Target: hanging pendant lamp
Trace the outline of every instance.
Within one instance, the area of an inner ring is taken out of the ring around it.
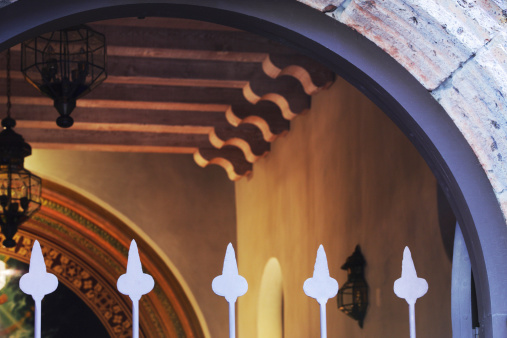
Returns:
[[[40,92],[54,100],[54,106],[60,114],[56,121],[58,126],[67,128],[73,125],[73,119],[70,115],[76,106],[76,101],[91,91],[106,79],[107,75],[105,70],[106,60],[106,53],[105,36],[84,25],[81,25],[44,34],[22,43],[21,54],[21,70],[26,80],[39,90]]]
[[[41,203],[41,179],[23,167],[25,157],[31,155],[31,148],[29,144],[25,142],[22,136],[18,134],[12,129],[15,125],[15,120],[10,117],[11,102],[10,97],[11,80],[10,75],[10,49],[7,52],[7,117],[2,120],[2,125],[3,129],[0,133],[0,224],[1,232],[5,237],[3,245],[8,248],[14,247],[16,243],[13,238],[21,224],[28,220],[34,213],[40,209]]]

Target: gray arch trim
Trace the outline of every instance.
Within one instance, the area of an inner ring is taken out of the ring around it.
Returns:
[[[491,186],[481,166],[469,145],[447,114],[419,82],[414,79],[404,68],[379,48],[362,36],[323,14],[294,0],[234,0],[226,1],[212,0],[136,1],[132,0],[84,1],[52,0],[21,0],[0,10],[0,51],[43,32],[81,23],[117,17],[134,16],[162,16],[183,17],[215,22],[247,30],[288,44],[324,63],[358,88],[380,107],[399,127],[417,148],[432,170],[450,202],[463,231],[476,281],[482,329],[481,337],[507,337],[507,290],[504,286],[507,279],[507,228],[500,208]]]

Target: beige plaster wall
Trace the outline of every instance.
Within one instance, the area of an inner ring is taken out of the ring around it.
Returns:
[[[213,337],[225,337],[228,331],[227,320],[227,309],[222,309],[223,299],[213,294],[211,288],[212,279],[221,272],[223,259],[227,243],[236,241],[234,195],[233,183],[229,181],[223,169],[213,166],[204,170],[197,166],[190,155],[177,155],[87,152],[52,150],[34,150],[33,155],[26,160],[27,168],[44,177],[65,183],[69,183],[97,197],[111,206],[141,228],[163,251],[175,265],[183,277],[199,304]]]
[[[429,293],[417,302],[417,324],[420,337],[451,337],[450,304],[451,265],[446,257],[441,242],[437,220],[436,197],[436,181],[426,164],[406,138],[383,113],[343,80],[339,79],[332,88],[313,97],[311,113],[294,119],[289,135],[274,142],[271,154],[255,164],[252,178],[236,182],[236,194],[239,271],[249,282],[249,292],[239,299],[239,335],[243,338],[256,337],[256,319],[260,283],[264,267],[270,257],[276,257],[280,262],[283,278],[284,310],[284,337],[297,338],[317,337],[320,333],[318,303],[304,295],[302,286],[305,279],[311,277],[317,248],[322,243],[326,250],[331,275],[343,286],[347,273],[339,268],[353,251],[356,244],[360,244],[368,264],[366,275],[370,288],[370,304],[363,330],[350,318],[338,311],[335,298],[328,303],[328,337],[408,337],[408,307],[404,300],[397,298],[392,291],[394,281],[400,277],[402,255],[405,244],[411,248],[418,274],[428,280]]]

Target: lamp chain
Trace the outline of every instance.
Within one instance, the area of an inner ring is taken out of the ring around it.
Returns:
[[[10,72],[11,64],[11,56],[10,49],[11,48],[7,49],[6,66],[6,88],[7,94],[6,92],[7,100],[7,117],[10,118],[10,112],[12,104],[11,103],[11,76]]]

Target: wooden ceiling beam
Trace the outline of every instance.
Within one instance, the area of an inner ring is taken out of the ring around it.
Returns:
[[[233,104],[248,104],[243,95],[242,90],[237,88],[195,87],[190,88],[177,86],[173,87],[150,85],[141,85],[135,84],[131,85],[107,83],[102,83],[98,89],[91,92],[84,97],[88,100],[127,101],[152,102],[168,102],[183,103],[228,105]],[[11,87],[11,91],[14,95],[23,97],[38,96],[42,95],[39,91],[27,83],[23,80],[13,80]],[[0,93],[6,93],[6,87],[3,81],[0,84]]]
[[[256,77],[261,78],[263,72],[271,78],[278,78],[283,75],[293,77],[299,81],[308,95],[312,95],[321,89],[326,88],[334,81],[334,74],[314,61],[304,62],[300,58],[292,58],[276,55],[239,55],[227,53],[221,53],[210,55],[205,51],[183,51],[182,55],[179,51],[169,50],[159,51],[139,48],[134,50],[118,46],[127,54],[119,56],[115,54],[115,46],[109,46],[108,51],[108,73],[110,78],[105,83],[136,83],[134,79],[127,82],[126,77],[135,78],[139,77],[137,83],[162,85],[182,84],[186,86],[233,87],[238,88],[241,84],[249,81]],[[12,52],[12,70],[20,69],[20,59],[19,52]],[[174,59],[168,61],[165,57],[181,57],[195,58],[190,60]],[[5,69],[4,54],[0,58],[0,69]],[[12,71],[13,79],[21,76],[17,71]],[[278,65],[273,64],[273,60],[279,60]]]
[[[175,78],[155,77],[141,77],[119,76],[109,75],[104,83],[132,85],[148,85],[159,86],[182,87],[220,88],[243,89],[248,83],[248,81],[232,80],[202,79]]]
[[[304,86],[312,88],[307,91],[307,94],[311,95],[321,89],[325,89],[333,83],[335,75],[319,63],[307,57],[300,55],[293,57],[293,54],[286,55],[286,54],[267,53],[219,51],[154,48],[115,46],[108,46],[108,56],[135,59],[133,63],[141,63],[143,58],[147,58],[151,60],[160,60],[161,66],[159,69],[169,68],[171,63],[177,63],[177,60],[188,60],[191,67],[193,61],[204,61],[221,63],[223,68],[225,62],[232,62],[240,65],[244,63],[249,64],[258,64],[262,65],[262,70],[271,77],[275,78],[281,75],[293,76],[303,83]]]
[[[163,59],[167,62],[172,59],[197,60],[219,61],[226,62],[250,62],[261,63],[268,57],[268,53],[244,52],[228,52],[209,50],[195,50],[183,49],[161,48],[155,48],[135,47],[110,45],[107,48],[108,55],[112,56]]]
[[[141,128],[145,125],[174,126],[207,127],[226,127],[230,124],[225,120],[224,111],[174,110],[150,110],[148,105],[139,109],[103,108],[99,107],[91,108],[81,107],[77,107],[73,113],[75,119],[75,123],[108,124],[137,124]],[[17,104],[24,98],[13,97],[12,116],[20,123],[24,121],[41,122],[53,122],[58,115],[56,109],[52,106],[53,102],[48,99],[44,99],[45,106],[41,105],[23,105]],[[0,104],[5,103],[5,97],[0,97]],[[128,106],[128,100],[118,106]]]
[[[264,140],[261,132],[256,126],[249,124],[244,124],[235,129],[226,121],[224,112],[173,111],[105,109],[89,108],[77,108],[73,115],[77,118],[71,130],[90,131],[132,132],[132,138],[137,136],[133,133],[186,134],[199,134],[208,136],[211,144],[218,149],[228,145],[235,146],[242,150],[247,160],[253,163],[264,155],[269,149],[269,143]],[[56,124],[54,120],[58,115],[52,106],[27,106],[13,105],[14,116],[17,120],[17,130],[30,129],[61,130]]]
[[[115,56],[108,53],[107,66],[108,76],[129,77],[137,77],[160,78],[175,79],[227,81],[247,81],[257,72],[262,72],[261,63],[257,62],[231,61],[226,62],[222,61],[201,59],[192,60],[176,59],[171,60],[155,58],[145,58],[121,56]],[[20,50],[16,51],[11,51],[11,75],[20,78],[21,59]],[[5,53],[0,53],[0,70],[5,70]],[[1,71],[2,76],[6,76]]]
[[[118,76],[126,76],[135,77],[139,76],[148,77],[180,78],[191,79],[199,79],[248,81],[252,75],[261,70],[258,62],[228,62],[208,60],[192,60],[192,62],[176,59],[169,62],[164,59],[143,59],[132,57],[109,56],[108,59],[108,74]]]
[[[288,131],[290,127],[290,122],[282,116],[281,110],[275,103],[264,100],[256,103],[257,104],[243,105],[233,105],[228,108],[226,112],[226,117],[231,125],[236,126],[247,123],[256,125],[261,130],[266,141],[271,142],[281,135]]]
[[[166,102],[222,105],[245,106],[256,103],[262,100],[276,103],[285,118],[289,119],[309,108],[310,102],[309,98],[294,79],[285,77],[277,80],[273,80],[266,77],[266,82],[253,82],[243,89],[235,88],[207,87],[196,87],[168,86],[133,84],[102,83],[99,90],[93,91],[85,96],[86,100],[130,101],[147,102]],[[12,84],[12,91],[16,96],[27,97],[41,95],[38,91],[23,80],[14,80]],[[5,84],[0,82],[0,93],[6,92]],[[254,85],[256,90],[260,95],[252,91],[251,85]],[[264,89],[262,83],[269,84]]]
[[[238,118],[229,107],[217,105],[206,105],[167,103],[95,100],[80,99],[73,115],[75,122],[73,129],[94,130],[113,130],[148,131],[190,133],[208,131],[210,126],[217,129],[230,127],[230,122],[225,119],[233,115],[234,122],[238,122],[238,126],[245,124],[253,124],[261,131],[264,140],[271,142],[278,136],[288,131],[290,126],[289,122],[281,117],[278,107],[269,101],[262,101],[255,105],[236,106],[236,110],[243,113],[243,119]],[[56,126],[54,121],[58,115],[51,99],[43,97],[12,97],[13,104],[12,111],[20,126],[28,128],[40,126]],[[0,104],[5,104],[7,98],[0,96]],[[226,115],[223,111],[228,108]]]
[[[224,88],[213,88],[209,89],[198,87],[189,90],[183,87],[169,87],[132,85],[102,84],[100,90],[94,91],[84,98],[77,101],[77,107],[74,116],[79,122],[78,114],[81,108],[160,110],[172,111],[177,110],[187,110],[215,112],[228,112],[227,119],[234,127],[242,123],[252,123],[262,129],[265,134],[265,140],[272,141],[276,135],[288,130],[288,124],[281,115],[281,108],[270,102],[261,101],[253,105],[244,98],[243,92],[238,89]],[[14,104],[23,105],[33,105],[52,106],[52,101],[44,97],[36,90],[21,80],[14,81],[12,92],[25,96],[11,98]],[[300,101],[299,112],[304,108],[308,107],[308,100],[304,95]],[[120,122],[124,117],[120,114],[115,114]],[[167,102],[157,101],[162,100],[180,100],[176,102]],[[0,84],[0,92],[5,90],[4,85]],[[122,98],[129,98],[129,100],[122,100]]]
[[[143,59],[148,58],[151,60],[160,60],[160,70],[171,66],[170,63],[177,63],[177,60],[188,60],[192,67],[192,62],[204,61],[220,63],[231,62],[238,64],[239,67],[244,67],[240,64],[261,64],[264,72],[275,79],[278,75],[285,75],[292,76],[303,82],[304,86],[308,82],[313,89],[307,92],[310,96],[319,89],[324,89],[330,86],[334,80],[334,74],[319,63],[307,57],[300,55],[296,57],[290,54],[243,52],[196,50],[157,48],[131,47],[119,46],[108,46],[108,57],[114,57],[135,59],[131,64],[141,63]],[[117,60],[108,61],[109,64]],[[119,62],[123,62],[120,58]]]
[[[32,149],[47,149],[62,150],[85,151],[115,152],[151,153],[181,154],[193,154],[198,151],[198,148],[186,147],[155,146],[135,145],[95,144],[61,143],[31,142]]]
[[[294,77],[311,89],[307,90],[307,95],[312,95],[319,90],[327,88],[334,80],[334,74],[316,62],[296,62],[288,56],[275,55],[254,57],[254,61],[250,61],[241,55],[225,56],[216,56],[215,60],[201,59],[186,60],[182,59],[173,59],[169,61],[163,58],[154,58],[130,56],[123,55],[119,56],[109,54],[107,68],[109,77],[118,78],[118,80],[107,80],[117,84],[123,77],[172,80],[203,81],[208,80],[217,81],[211,86],[221,86],[222,80],[224,85],[229,86],[228,81],[239,81],[234,85],[239,87],[239,82],[247,82],[259,74],[263,72],[273,79],[283,75]],[[12,68],[11,76],[19,80],[22,76],[20,72],[20,51],[12,53]],[[0,76],[5,77],[5,55],[0,53]],[[230,61],[219,60],[229,58]],[[273,60],[280,60],[275,64]],[[199,55],[200,58],[206,55]],[[309,81],[310,85],[306,85]]]
[[[264,61],[263,66],[264,72],[274,78],[275,78],[281,75],[286,75],[294,77],[301,81],[304,87],[315,87],[307,92],[308,95],[314,95],[317,91],[328,88],[335,81],[335,74],[326,67],[310,58],[299,54],[279,54],[271,53],[268,59]]]
[[[145,133],[174,134],[199,134],[208,136],[212,145],[219,148],[229,145],[235,146],[242,150],[249,162],[254,162],[265,154],[269,149],[269,143],[263,140],[262,134],[257,127],[247,124],[242,125],[238,128],[231,127],[225,119],[224,113],[219,113],[183,111],[170,112],[158,111],[147,111],[108,109],[88,109],[80,112],[78,107],[74,113],[77,119],[70,131],[111,132],[132,132],[132,138],[136,138],[136,133],[141,133],[144,137]],[[22,106],[14,105],[13,111],[17,120],[17,130],[32,129],[55,130],[57,133],[61,133],[61,129],[55,125],[54,119],[57,115],[52,106]],[[80,150],[85,142],[82,138],[76,139],[75,134],[63,132],[80,144]],[[54,143],[53,140],[44,141],[40,139],[29,139],[37,144]],[[64,139],[58,139],[66,144],[72,141]],[[96,133],[89,137],[95,139]],[[101,149],[96,146],[92,149]],[[84,122],[79,118],[83,116]],[[121,123],[115,122],[121,120]]]
[[[196,152],[194,154],[194,159],[199,166],[204,167],[213,164],[221,166],[227,173],[230,180],[235,181],[251,173],[253,167],[251,163],[246,160],[243,153],[235,147],[228,146],[221,149],[207,148],[201,148]]]
[[[250,103],[255,104],[261,101],[269,101],[275,103],[280,109],[284,118],[290,120],[299,114],[310,108],[310,96],[306,94],[301,83],[293,77],[289,76],[280,76],[275,79],[269,77],[263,73],[258,73],[250,80],[248,84],[243,90],[243,94]]]
[[[170,103],[142,102],[116,101],[109,102],[82,99],[78,101],[78,106],[73,113],[76,128],[89,128],[83,126],[103,124],[116,126],[117,130],[122,130],[124,125],[135,125],[139,131],[145,131],[146,126],[152,125],[154,129],[162,130],[169,127],[182,128],[189,130],[212,127],[220,129],[232,126],[226,119],[225,111],[228,107],[224,106],[217,109],[211,109],[205,110],[209,105],[196,106],[195,104],[190,104],[190,108],[196,108],[195,110],[189,109],[183,110],[184,106],[180,104],[174,104],[174,108]],[[35,127],[40,123],[48,123],[56,126],[55,120],[58,114],[50,99],[43,97],[13,97],[12,113],[19,126],[28,124]],[[244,123],[269,128],[268,133],[277,136],[289,130],[289,122],[282,117],[277,106],[269,102],[261,102],[256,105],[243,106],[248,109],[248,113],[260,115],[258,116],[252,115],[246,118]],[[5,104],[6,100],[5,96],[0,96],[0,104]],[[250,121],[257,117],[257,121]],[[244,108],[238,110],[244,112]],[[265,136],[265,140],[269,141]]]
[[[262,133],[255,125],[249,124],[243,124],[237,127],[215,128],[210,135],[210,141],[213,146],[218,149],[221,149],[227,146],[234,146],[242,150],[246,160],[251,163],[253,163],[267,154],[270,149],[270,143],[264,140]]]
[[[170,111],[191,111],[214,112],[226,112],[230,105],[222,104],[206,104],[178,102],[163,102],[141,101],[111,100],[102,100],[80,99],[77,102],[76,109],[81,108],[119,109],[147,110]],[[25,106],[28,105],[53,106],[53,101],[39,93],[37,96],[15,96],[11,99],[13,104]],[[6,103],[6,96],[0,96],[0,103]]]
[[[142,132],[91,130],[63,129],[44,129],[22,128],[16,127],[15,131],[23,136],[26,142],[36,144],[53,144],[57,143],[68,144],[94,145],[98,147],[100,145],[110,146],[114,145],[129,146],[140,146],[171,147],[180,148],[184,147],[195,148],[203,148],[212,147],[209,141],[208,135],[200,134],[155,133],[147,132]]]
[[[204,50],[222,52],[222,53],[233,52],[271,53],[290,54],[294,54],[293,50],[272,40],[245,31],[235,30],[223,30],[171,29],[173,28],[162,29],[155,27],[145,27],[139,26],[135,27],[125,26],[101,25],[95,22],[91,27],[106,36],[108,46],[118,46],[152,48],[163,48],[187,50]]]
[[[153,133],[178,134],[194,134],[209,135],[214,131],[215,127],[211,126],[199,126],[177,125],[165,125],[138,123],[97,123],[77,122],[72,125],[72,130],[97,131],[111,131]],[[25,129],[44,129],[48,130],[55,129],[60,129],[54,121],[30,121],[18,120],[16,124],[18,128]]]
[[[268,57],[268,53],[256,51],[223,51],[223,50],[199,48],[195,49],[186,48],[154,47],[143,47],[144,43],[140,45],[120,44],[111,43],[108,39],[107,50],[108,57],[127,57],[144,58],[165,59],[167,63],[170,59],[193,60],[203,60],[229,62],[249,62],[262,63]],[[11,47],[11,56],[20,55],[21,51],[21,44]]]
[[[15,130],[24,137],[27,142],[31,144],[33,148],[44,149],[60,149],[86,151],[140,152],[157,153],[167,153],[194,154],[194,158],[198,164],[204,167],[211,164],[223,166],[231,180],[236,180],[250,173],[253,165],[247,160],[243,151],[236,146],[227,144],[220,149],[213,148],[209,143],[207,135],[199,135],[163,134],[155,134],[144,132],[133,133],[129,132],[105,131],[101,130],[97,131],[70,129],[34,129],[17,127]]]
[[[245,80],[229,80],[193,78],[171,78],[156,76],[128,76],[122,75],[118,76],[109,74],[104,83],[116,84],[135,85],[173,86],[188,87],[232,88],[243,89],[249,82]],[[19,71],[11,71],[11,79],[16,80],[24,80],[24,75]],[[0,68],[0,79],[6,79],[6,71]]]

